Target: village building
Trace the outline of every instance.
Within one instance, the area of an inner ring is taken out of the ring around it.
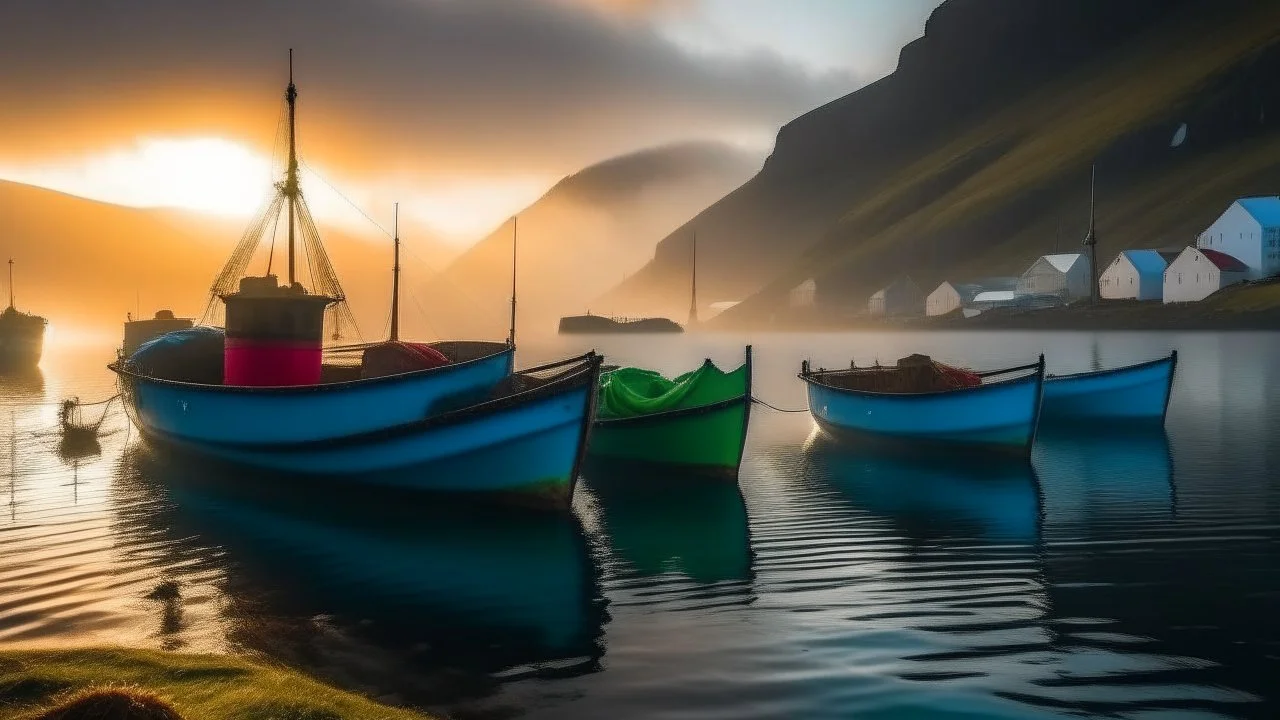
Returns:
[[[999,307],[1007,307],[1021,304],[1015,290],[988,290],[977,294],[964,309],[964,317],[973,317],[987,310]]]
[[[939,316],[954,312],[967,305],[982,289],[978,284],[954,284],[948,281],[944,281],[932,292],[926,297],[925,310],[927,316]]]
[[[816,281],[811,278],[806,280],[790,290],[789,297],[789,303],[790,307],[795,308],[812,307],[815,303],[816,299]]]
[[[1099,277],[1099,293],[1103,299],[1161,300],[1163,296],[1164,282],[1164,274],[1169,262],[1164,253],[1155,249],[1123,250]]]
[[[1166,269],[1164,274],[1163,303],[1200,301],[1222,288],[1243,281],[1249,277],[1250,268],[1238,259],[1224,253],[1205,248],[1187,247]]]
[[[914,316],[923,314],[925,299],[923,293],[913,280],[906,276],[900,276],[889,285],[872,295],[868,302],[868,311],[871,315],[886,316]]]
[[[1197,238],[1196,247],[1203,249],[1210,249],[1234,257],[1249,268],[1249,277],[1253,279],[1280,274],[1280,197],[1251,197],[1236,200]]]
[[[1056,295],[1067,301],[1091,297],[1092,276],[1087,256],[1080,253],[1046,255],[1038,258],[1019,279],[1015,292],[1020,296],[1033,296]]]

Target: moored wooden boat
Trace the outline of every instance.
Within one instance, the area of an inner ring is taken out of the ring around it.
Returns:
[[[588,450],[592,458],[673,466],[702,475],[736,478],[744,449],[751,408],[751,346],[746,347],[744,365],[727,373],[719,370],[709,359],[697,370],[669,381],[653,373],[631,369],[613,370],[602,377],[602,397]],[[634,374],[628,384],[627,371]]]
[[[401,343],[398,333],[399,237],[396,231],[390,338],[388,342],[326,347],[354,328],[354,319],[301,192],[294,132],[296,97],[291,64],[286,94],[288,131],[287,172],[262,216],[252,223],[213,284],[208,310],[198,327],[175,330],[142,342],[136,351],[108,366],[117,374],[126,411],[145,436],[217,453],[228,447],[243,448],[251,457],[258,449],[304,443],[334,441],[407,426],[426,417],[485,402],[495,384],[512,373],[514,349],[514,284],[512,304],[513,326],[506,342],[454,341],[435,343]],[[287,274],[280,278],[273,272],[275,242],[264,248],[266,231],[278,224],[287,227]],[[266,274],[259,276],[245,274],[261,249],[266,250]],[[225,330],[204,326],[219,306],[225,309]],[[300,281],[304,275],[312,280],[309,288]]]
[[[153,426],[142,425],[145,435],[161,443],[219,461],[324,483],[500,497],[532,504],[567,508],[577,479],[593,416],[601,357],[590,352],[584,356],[516,373],[496,383],[487,400],[398,425],[328,439],[272,442],[186,442]]]
[[[26,370],[37,366],[42,355],[43,341],[47,320],[39,316],[18,311],[15,306],[13,286],[13,268],[14,262],[11,258],[8,262],[9,268],[9,305],[0,314],[0,371]]]
[[[810,411],[821,430],[837,439],[857,441],[876,440],[890,445],[902,443],[909,448],[925,443],[956,449],[993,450],[1028,456],[1037,430],[1041,401],[1044,363],[1043,356],[1034,364],[983,373],[972,373],[938,363],[919,355],[901,360],[898,366],[831,370],[811,370],[806,360],[799,376],[807,385]]]
[[[1109,421],[1129,423],[1162,424],[1166,416],[1177,364],[1177,353],[1175,349],[1167,357],[1123,367],[1063,375],[1047,375],[1044,380],[1042,419],[1045,423],[1068,423],[1074,421]]]

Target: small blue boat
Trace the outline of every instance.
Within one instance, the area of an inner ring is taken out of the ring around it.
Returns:
[[[810,411],[819,427],[831,437],[848,441],[876,440],[885,445],[901,444],[910,449],[924,442],[954,449],[992,450],[1028,456],[1035,436],[1040,412],[1044,366],[1043,356],[1034,364],[983,373],[973,373],[937,363],[925,356],[916,355],[900,360],[898,366],[813,371],[806,360],[799,377],[807,383]]]
[[[593,353],[517,373],[493,385],[485,401],[421,418],[412,422],[336,438],[279,442],[244,441],[188,443],[153,426],[140,425],[150,440],[214,460],[317,482],[507,498],[527,504],[568,507],[580,468],[594,411],[601,356]]]
[[[1044,382],[1042,418],[1045,423],[1080,421],[1106,421],[1163,424],[1169,403],[1177,362],[1177,351],[1172,351],[1168,357],[1120,368],[1063,375],[1047,375]]]

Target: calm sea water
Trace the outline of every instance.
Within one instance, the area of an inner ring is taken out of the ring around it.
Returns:
[[[725,367],[739,363],[743,343],[756,344],[756,395],[780,408],[804,408],[798,361],[833,367],[920,352],[979,367],[1022,364],[1045,352],[1052,372],[1136,362],[1179,349],[1180,361],[1166,433],[1040,438],[1030,467],[978,467],[926,457],[910,461],[852,454],[820,440],[808,415],[755,411],[739,486],[655,482],[643,489],[598,477],[581,484],[572,517],[387,501],[355,491],[337,494],[174,465],[149,452],[114,408],[97,448],[65,448],[56,434],[56,401],[73,394],[92,401],[114,393],[107,348],[51,347],[40,374],[0,381],[0,647],[117,643],[141,647],[254,654],[275,658],[371,696],[470,718],[949,718],[1075,715],[1272,718],[1280,715],[1280,456],[1276,442],[1280,335],[1256,334],[989,334],[700,335],[595,339],[612,361],[680,372],[709,356]],[[551,339],[522,346],[519,364],[530,365],[588,347]]]

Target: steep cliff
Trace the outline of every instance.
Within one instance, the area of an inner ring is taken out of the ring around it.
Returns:
[[[661,242],[650,264],[603,299],[611,306],[667,311],[669,295],[687,278],[688,236],[697,228],[700,284],[707,301],[744,299],[718,322],[750,324],[786,320],[785,291],[810,276],[818,282],[819,307],[828,315],[846,315],[865,306],[865,298],[887,279],[906,271],[927,289],[944,279],[1020,272],[1040,253],[1080,246],[1087,220],[1089,166],[1098,163],[1100,255],[1105,260],[1122,248],[1184,243],[1236,195],[1280,192],[1280,82],[1280,5],[1242,0],[1079,0],[947,0],[928,19],[923,37],[904,47],[895,73],[786,124],[761,172]],[[1173,142],[1183,122],[1186,138]]]

